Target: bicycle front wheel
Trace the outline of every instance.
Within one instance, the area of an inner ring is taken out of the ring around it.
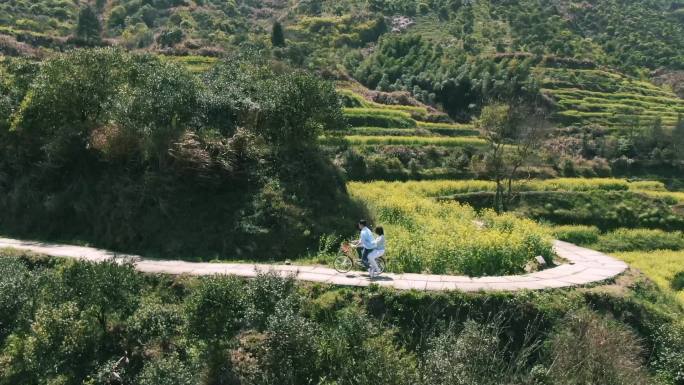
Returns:
[[[336,271],[341,273],[345,273],[349,272],[352,268],[353,266],[353,262],[351,258],[346,255],[340,255],[338,256],[337,256],[333,263],[333,266]]]

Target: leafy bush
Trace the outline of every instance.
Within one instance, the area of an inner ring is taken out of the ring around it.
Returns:
[[[3,341],[6,336],[13,330],[16,324],[22,320],[31,305],[35,283],[35,278],[23,263],[14,258],[3,257],[3,251],[0,251],[0,341]]]
[[[464,385],[476,384],[480,385],[493,384],[499,384],[503,381],[511,381],[510,373],[506,372],[506,361],[499,337],[500,330],[494,325],[481,325],[471,319],[464,323],[462,330],[458,331],[453,326],[444,333],[432,339],[429,343],[429,348],[425,355],[422,365],[424,374],[424,385],[442,385],[453,384]]]
[[[643,349],[637,336],[629,329],[599,316],[589,311],[581,311],[569,314],[550,339],[551,360],[549,370],[549,378],[553,379],[553,384],[578,384],[599,383],[608,385],[641,384],[649,384],[648,374],[643,370]]]
[[[665,250],[679,250],[684,249],[684,235],[680,232],[667,232],[656,229],[619,229],[602,235],[599,239],[598,244],[599,248],[604,251],[642,251]]]
[[[555,237],[560,240],[580,245],[591,245],[598,241],[600,234],[600,230],[594,226],[578,226],[568,225],[566,226],[559,226],[553,227],[553,232]]]
[[[671,285],[672,289],[677,291],[684,290],[684,271],[680,271],[675,274],[672,280]]]
[[[295,293],[295,284],[294,277],[288,277],[284,278],[275,273],[264,273],[260,272],[255,279],[248,282],[245,295],[246,309],[246,318],[248,323],[254,328],[261,330],[266,326],[269,317],[273,315],[279,303]]]
[[[136,311],[127,321],[129,338],[144,349],[149,349],[159,345],[162,350],[168,350],[174,338],[181,333],[186,324],[181,307],[166,303],[162,303],[160,299],[156,298],[149,298],[142,302]]]
[[[244,290],[242,281],[235,277],[215,276],[202,279],[202,283],[187,299],[185,305],[185,312],[188,318],[188,329],[191,334],[208,341],[219,341],[236,333],[244,324],[245,311]]]
[[[149,361],[144,367],[136,379],[136,383],[142,385],[156,385],[162,383],[172,385],[193,385],[197,383],[197,376],[195,371],[184,362],[174,355]]]
[[[317,365],[317,353],[315,340],[320,334],[317,325],[302,317],[291,304],[282,302],[276,306],[275,313],[269,318],[266,333],[264,355],[261,359],[265,384],[285,384],[289,385],[310,384],[325,376]]]

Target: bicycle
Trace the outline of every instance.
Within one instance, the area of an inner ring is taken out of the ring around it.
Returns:
[[[356,266],[363,266],[365,270],[369,268],[368,262],[364,263],[358,256],[354,247],[347,243],[345,243],[340,247],[340,251],[333,263],[333,266],[336,271],[340,273],[346,273],[352,270]],[[384,273],[386,266],[386,261],[382,256],[375,259],[378,267],[378,275]]]

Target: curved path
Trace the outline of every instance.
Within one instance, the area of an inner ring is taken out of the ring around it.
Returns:
[[[452,290],[471,291],[506,291],[550,289],[583,285],[608,280],[620,274],[628,268],[627,264],[599,252],[556,240],[554,246],[556,254],[570,263],[526,275],[481,277],[475,278],[463,276],[432,275],[426,274],[384,274],[371,282],[367,274],[359,272],[339,273],[332,269],[320,266],[273,265],[264,264],[189,262],[177,260],[160,260],[146,259],[133,255],[121,254],[94,248],[0,238],[0,248],[12,248],[59,257],[64,257],[99,262],[114,258],[116,259],[133,261],[137,270],[148,273],[203,275],[224,274],[246,277],[254,277],[260,271],[273,271],[283,274],[293,274],[300,280],[350,286],[367,286],[372,283],[399,289],[410,289],[440,291]]]

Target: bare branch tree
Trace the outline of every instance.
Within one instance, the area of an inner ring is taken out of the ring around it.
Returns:
[[[545,110],[538,106],[528,106],[522,103],[508,104],[491,104],[484,108],[477,122],[477,126],[488,145],[484,158],[484,166],[486,171],[494,180],[496,184],[494,207],[497,212],[506,211],[513,197],[513,181],[519,179],[521,171],[529,162],[541,143],[549,126]]]

